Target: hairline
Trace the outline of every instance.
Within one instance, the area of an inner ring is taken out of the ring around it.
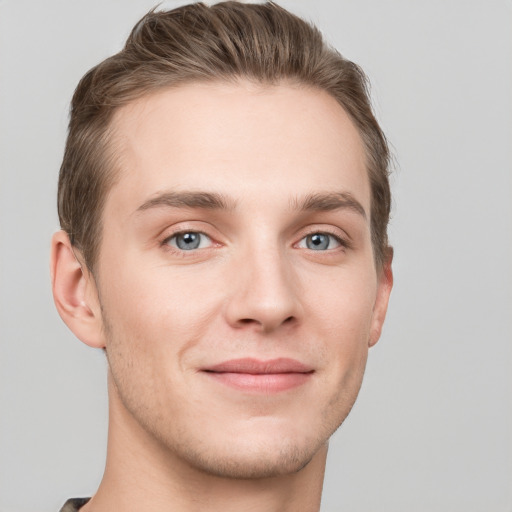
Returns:
[[[103,146],[98,156],[100,172],[108,174],[104,179],[100,207],[96,213],[96,239],[88,258],[84,258],[90,271],[94,276],[100,253],[103,231],[103,225],[105,205],[112,190],[119,181],[123,172],[122,162],[122,141],[120,140],[117,119],[130,107],[140,101],[146,100],[166,91],[175,90],[196,84],[208,85],[223,84],[241,86],[248,83],[263,88],[286,86],[294,88],[321,92],[328,95],[335,100],[336,104],[344,110],[357,132],[363,149],[364,159],[364,166],[370,189],[370,209],[368,219],[371,232],[371,240],[375,266],[378,271],[383,268],[386,258],[386,252],[390,249],[389,244],[382,247],[383,251],[382,258],[379,258],[380,248],[376,247],[373,235],[373,214],[374,200],[370,174],[370,148],[365,135],[348,108],[329,90],[320,86],[303,80],[299,77],[284,77],[277,80],[272,80],[236,73],[229,73],[216,76],[195,77],[191,75],[188,79],[174,80],[170,79],[168,83],[160,83],[153,86],[143,86],[131,92],[130,97],[125,102],[113,107],[103,121],[101,137]]]

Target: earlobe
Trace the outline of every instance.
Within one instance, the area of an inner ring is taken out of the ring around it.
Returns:
[[[390,246],[387,251],[386,258],[378,277],[378,283],[377,294],[373,312],[371,330],[368,345],[371,347],[376,344],[380,337],[387,311],[389,299],[393,284],[392,259],[393,261],[393,250]]]
[[[50,269],[53,295],[55,304],[62,319],[70,329],[81,341],[94,348],[104,348],[105,344],[102,326],[102,320],[97,291],[93,276],[87,268],[76,257],[67,234],[62,230],[55,233],[52,239],[51,246]]]

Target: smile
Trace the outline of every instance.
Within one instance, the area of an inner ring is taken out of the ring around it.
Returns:
[[[207,376],[227,386],[243,391],[261,393],[273,393],[285,391],[299,386],[307,382],[315,371],[310,367],[292,359],[284,358],[262,361],[250,358],[228,360],[202,370]]]

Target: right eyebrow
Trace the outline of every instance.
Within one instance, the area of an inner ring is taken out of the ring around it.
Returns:
[[[190,208],[214,210],[225,210],[229,211],[234,209],[236,205],[235,201],[221,194],[216,193],[188,191],[180,192],[169,191],[161,193],[147,200],[137,208],[136,212],[142,212],[150,209],[163,207],[184,208]]]

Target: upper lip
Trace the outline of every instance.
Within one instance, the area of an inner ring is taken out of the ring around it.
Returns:
[[[232,373],[261,374],[303,373],[309,373],[315,371],[312,367],[290,358],[279,358],[268,360],[260,360],[253,358],[241,358],[226,361],[204,368],[203,371],[222,373]]]

